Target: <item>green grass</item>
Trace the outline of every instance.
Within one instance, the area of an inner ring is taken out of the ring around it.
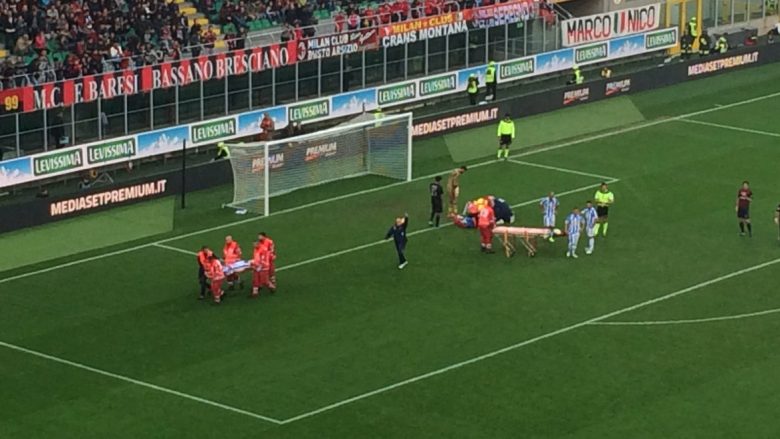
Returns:
[[[774,343],[780,324],[776,314],[709,323],[644,326],[581,325],[585,321],[624,309],[606,320],[630,322],[709,318],[780,308],[780,297],[774,294],[780,263],[727,278],[723,276],[780,258],[772,216],[780,196],[777,137],[668,121],[522,157],[526,161],[562,169],[556,170],[511,163],[474,166],[462,179],[463,199],[494,192],[515,204],[519,223],[532,226],[540,221],[536,200],[550,189],[560,193],[566,210],[585,201],[601,178],[561,171],[569,169],[617,178],[609,238],[598,238],[595,255],[566,260],[564,240],[542,246],[536,258],[479,254],[476,233],[451,227],[427,229],[427,179],[230,226],[240,218],[218,208],[231,195],[228,187],[191,194],[187,210],[177,210],[174,232],[83,253],[91,261],[0,282],[0,383],[0,436],[16,438],[211,438],[659,438],[776,437],[780,427],[775,414],[780,398],[776,369],[780,357]],[[168,246],[192,251],[204,243],[217,248],[229,232],[248,250],[255,234],[263,229],[275,238],[279,255],[279,293],[252,301],[239,293],[218,307],[198,301],[193,257],[146,243],[165,238]],[[622,123],[679,115],[780,92],[779,66],[766,66],[620,99],[615,105],[639,111]],[[773,116],[780,97],[769,98],[692,117],[697,120],[780,134]],[[382,179],[360,178],[302,191],[272,200],[275,211],[388,183]],[[547,136],[536,141],[546,144],[563,138],[552,131],[565,124],[570,137],[616,127],[576,130],[597,106],[589,104],[533,119]],[[443,172],[461,161],[449,155],[447,138],[415,143],[415,175]],[[410,265],[399,273],[391,245],[378,243],[395,215],[406,210],[411,214]],[[739,238],[733,207],[737,186],[746,178],[753,184],[755,238]],[[62,359],[250,412],[240,413],[56,361]],[[3,271],[3,277],[23,275],[77,259],[73,257]],[[457,134],[484,146],[473,130]],[[295,417],[342,402],[346,403],[300,419]],[[279,425],[251,414],[291,421]],[[655,303],[646,302],[682,290],[681,294]],[[18,350],[18,346],[49,355],[45,358]],[[140,246],[102,259],[99,254]],[[222,224],[222,229],[197,232]],[[376,394],[347,400],[380,389]]]
[[[0,259],[0,272],[54,259],[62,258],[88,251],[173,231],[174,215],[174,198],[167,198],[115,209],[95,214],[4,234],[0,240],[0,253],[10,257]]]
[[[532,116],[516,120],[516,139],[513,145],[515,151],[522,149],[606,130],[643,121],[645,117],[628,97],[622,96],[589,104],[585,110],[576,107],[568,108],[556,112]],[[496,153],[496,142],[486,142],[485,139],[496,138],[496,126],[488,126],[461,132],[443,135],[454,161],[461,162],[482,158]]]

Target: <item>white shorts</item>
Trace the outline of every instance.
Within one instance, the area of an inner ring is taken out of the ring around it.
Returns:
[[[555,227],[556,219],[555,215],[547,216],[549,215],[544,215],[543,218],[543,223],[544,227]]]

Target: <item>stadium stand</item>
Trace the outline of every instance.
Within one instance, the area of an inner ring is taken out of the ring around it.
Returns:
[[[495,0],[396,0],[357,3],[349,0],[42,0],[28,3],[12,0],[0,0],[0,28],[3,34],[0,56],[0,87],[9,88],[135,67],[225,50],[231,50],[274,42],[305,38],[318,34],[345,31],[440,14],[462,9],[493,4]]]

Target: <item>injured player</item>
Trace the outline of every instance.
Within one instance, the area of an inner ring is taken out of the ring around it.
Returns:
[[[537,252],[536,239],[541,237],[542,239],[547,240],[552,237],[566,236],[564,232],[557,228],[527,227],[497,226],[493,229],[493,233],[499,237],[503,245],[507,257],[513,256],[516,251],[516,242],[518,238],[527,251],[529,256],[533,257]]]

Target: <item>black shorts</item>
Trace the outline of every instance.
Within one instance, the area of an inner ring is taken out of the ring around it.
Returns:
[[[738,208],[737,213],[737,217],[741,219],[746,219],[744,220],[750,219],[749,210],[749,208]]]
[[[435,213],[442,213],[443,211],[443,204],[441,198],[432,198],[431,200],[431,204],[432,212]]]
[[[599,218],[604,217],[608,217],[609,207],[607,206],[597,206],[596,209],[597,214]]]
[[[511,145],[512,141],[512,136],[510,135],[501,135],[500,138],[500,146],[507,146]]]

